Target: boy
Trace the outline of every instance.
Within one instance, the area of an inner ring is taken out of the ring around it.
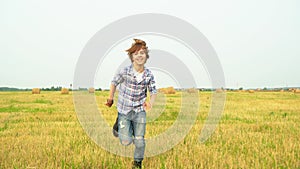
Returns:
[[[109,97],[106,104],[107,106],[111,107],[113,103],[114,94],[117,86],[119,85],[119,91],[117,107],[118,113],[117,124],[114,125],[114,130],[118,130],[118,134],[114,133],[114,135],[119,137],[121,144],[126,146],[131,144],[133,142],[135,146],[133,168],[141,168],[143,157],[144,159],[145,142],[144,138],[146,125],[146,111],[151,109],[155,99],[157,91],[155,84],[154,77],[151,71],[147,68],[144,65],[149,57],[148,52],[149,52],[145,42],[138,39],[134,39],[135,43],[127,50],[129,58],[131,59],[132,64],[118,72],[114,77],[111,84]],[[150,102],[146,102],[147,92],[147,88],[151,94],[150,98]]]

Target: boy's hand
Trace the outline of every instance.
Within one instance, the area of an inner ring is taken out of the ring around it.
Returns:
[[[143,105],[144,109],[148,111],[150,111],[152,108],[152,104],[148,102],[145,102]]]
[[[107,101],[105,105],[109,107],[111,107],[113,104],[113,99],[107,99]]]

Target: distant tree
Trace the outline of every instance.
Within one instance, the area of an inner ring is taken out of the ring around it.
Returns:
[[[243,90],[243,87],[240,87],[239,90]]]

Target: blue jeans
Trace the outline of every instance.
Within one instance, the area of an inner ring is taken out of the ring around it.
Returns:
[[[144,111],[139,112],[131,111],[126,115],[119,113],[118,114],[118,129],[119,127],[118,133],[121,144],[127,146],[131,144],[133,142],[135,146],[134,155],[134,160],[137,161],[142,161],[144,157],[145,146],[145,142],[144,138],[146,126],[146,112]]]

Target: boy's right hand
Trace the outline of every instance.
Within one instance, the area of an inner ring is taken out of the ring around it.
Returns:
[[[149,111],[153,108],[152,107],[151,103],[147,102],[146,101],[143,105],[144,109],[148,111]]]
[[[111,107],[113,104],[113,99],[107,99],[107,101],[105,105],[109,107]]]

